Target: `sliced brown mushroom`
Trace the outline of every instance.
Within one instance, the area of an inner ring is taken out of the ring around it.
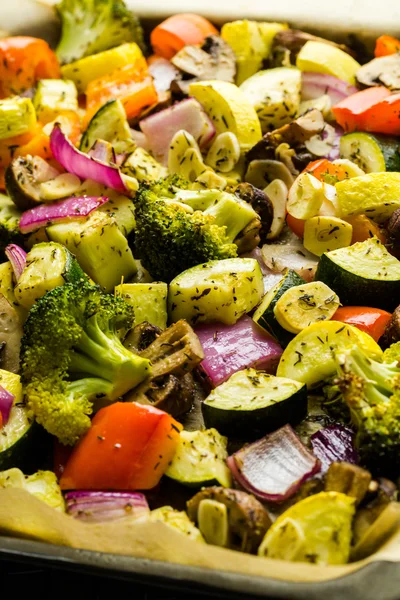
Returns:
[[[167,375],[163,377],[154,379],[140,386],[129,394],[128,400],[144,404],[150,404],[170,414],[175,417],[178,417],[191,409],[194,400],[195,386],[192,374],[188,373],[180,378],[173,375]]]
[[[376,58],[364,65],[357,71],[356,76],[357,82],[362,86],[367,87],[383,85],[393,90],[400,90],[400,53],[397,53],[387,56]]]
[[[33,207],[42,201],[40,190],[40,184],[56,178],[60,173],[46,162],[46,161],[38,156],[29,156],[25,157],[19,157],[13,160],[6,172],[6,179],[7,191],[11,198],[18,208],[25,210]]]
[[[304,45],[309,41],[315,41],[337,47],[350,55],[354,56],[354,52],[349,48],[342,44],[338,44],[324,38],[318,37],[300,30],[292,29],[287,29],[278,32],[273,39],[272,48],[272,56],[271,60],[274,66],[286,66],[296,63],[296,59],[298,54]]]
[[[316,134],[304,142],[306,149],[313,155],[318,157],[322,157],[328,155],[332,150],[334,146],[336,139],[336,133],[334,127],[328,124],[325,124],[324,129],[320,133]]]
[[[250,183],[257,188],[263,189],[275,179],[279,179],[283,181],[288,188],[294,183],[294,178],[287,167],[281,162],[277,160],[252,160],[249,164],[244,178],[246,182]]]
[[[148,347],[162,332],[160,328],[147,322],[143,322],[135,326],[128,334],[124,341],[125,347],[136,353],[142,351]]]
[[[214,80],[214,79],[233,82],[236,74],[236,60],[235,55],[232,49],[220,36],[214,35],[206,37],[202,46],[192,45],[184,46],[171,60],[172,64],[183,72],[199,80]]]
[[[382,347],[387,348],[392,344],[400,341],[400,305],[394,311],[385,329],[384,333],[379,342]]]
[[[303,146],[305,141],[324,131],[325,123],[322,113],[316,109],[312,109],[290,123],[264,135],[262,139],[248,152],[246,157],[249,162],[259,159],[276,159],[275,151],[283,143],[287,144],[292,149],[294,149],[296,154],[299,147]]]
[[[243,182],[236,187],[234,191],[237,196],[250,204],[260,217],[260,223],[258,227],[259,231],[259,239],[258,243],[247,249],[243,250],[243,246],[240,246],[241,253],[250,251],[257,246],[260,241],[264,243],[266,240],[270,230],[274,215],[274,210],[270,199],[264,191],[247,182]],[[243,230],[241,238],[243,240],[245,232]],[[238,243],[236,239],[234,243]],[[254,227],[256,224],[252,222],[253,223]]]
[[[398,258],[400,258],[400,209],[396,209],[389,220],[386,225],[386,229],[388,236],[388,245],[392,254],[393,254]]]
[[[254,218],[239,234],[235,239],[234,242],[237,246],[238,250],[237,251],[239,255],[244,254],[242,253],[250,252],[260,244],[261,240],[260,236],[261,226],[262,228],[261,222],[259,218]]]
[[[23,333],[23,328],[21,320],[16,310],[1,293],[0,296],[0,345],[4,344],[1,357],[1,369],[15,373],[19,373],[19,361],[21,341]]]
[[[243,491],[228,489],[221,487],[208,487],[195,495],[187,504],[187,509],[189,517],[196,523],[198,522],[198,514],[200,503],[204,500],[213,500],[226,506],[227,510],[229,531],[229,547],[238,550],[255,554],[265,534],[271,525],[271,520],[268,513],[261,503],[252,496]]]
[[[371,482],[371,474],[366,470],[356,465],[345,462],[333,462],[330,466],[325,476],[325,491],[341,492],[356,499],[356,504],[359,505],[362,501],[367,493]]]

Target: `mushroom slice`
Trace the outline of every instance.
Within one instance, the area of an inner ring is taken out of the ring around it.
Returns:
[[[204,357],[203,349],[197,336],[189,324],[184,320],[180,320],[169,327],[158,336],[140,355],[150,360],[152,364],[152,379],[166,375],[172,374],[179,377],[189,372],[201,363]]]
[[[308,151],[318,157],[321,157],[329,155],[333,148],[335,143],[336,137],[335,128],[326,123],[324,129],[320,133],[313,136],[309,139],[304,142],[304,144]]]
[[[15,309],[1,293],[0,296],[0,345],[2,346],[1,363],[1,369],[15,373],[19,373],[19,363],[21,340],[23,333],[23,327],[19,315]]]
[[[267,240],[273,240],[279,237],[285,225],[286,211],[286,205],[288,194],[288,188],[282,180],[276,179],[271,182],[265,189],[264,191],[271,203],[273,208],[273,219],[267,236]]]
[[[287,268],[294,270],[297,274],[308,282],[313,280],[318,263],[317,257],[304,249],[299,239],[299,244],[265,244],[262,248],[262,255],[266,264],[272,271],[281,273]]]
[[[358,83],[365,87],[384,85],[393,90],[400,90],[400,53],[397,53],[387,56],[376,58],[361,67],[356,74],[356,78]]]
[[[124,341],[124,346],[133,352],[136,353],[143,351],[146,348],[156,339],[156,337],[162,333],[162,329],[158,327],[147,322],[142,322],[130,330]]]
[[[202,501],[211,500],[226,506],[226,512],[228,519],[228,533],[225,537],[226,543],[230,548],[252,553],[256,552],[266,532],[271,525],[271,520],[268,513],[261,503],[252,496],[243,491],[228,489],[221,487],[208,487],[195,495],[187,504],[187,511],[189,516],[194,523],[199,523],[199,511]]]
[[[272,54],[276,61],[279,55],[285,57],[288,61],[288,53],[291,64],[295,64],[297,55],[305,44],[309,41],[315,41],[337,47],[353,57],[355,53],[349,48],[342,44],[338,44],[332,41],[311,34],[300,30],[292,29],[287,29],[278,32],[273,39],[272,48]]]
[[[380,344],[385,348],[389,347],[393,344],[400,341],[400,305],[394,311],[386,327],[383,335],[380,340]]]
[[[123,400],[133,402],[155,406],[155,407],[168,413],[175,417],[182,415],[191,409],[194,400],[195,386],[192,374],[188,373],[180,378],[173,375],[168,375],[145,382],[137,388],[130,392]]]
[[[260,241],[265,242],[269,233],[274,216],[274,211],[272,203],[266,192],[250,183],[243,182],[239,184],[235,189],[235,195],[250,204],[257,213],[259,215],[261,223],[257,226],[259,231],[259,242],[248,249],[244,250],[240,247],[240,253],[250,251],[257,246]],[[241,234],[242,240],[244,232],[248,229],[250,225],[256,226],[256,224],[252,221]],[[236,239],[234,243],[238,243]]]
[[[235,55],[231,47],[219,36],[214,35],[206,37],[202,46],[190,45],[183,47],[171,60],[173,65],[185,73],[193,76],[200,80],[211,80],[216,79],[231,82],[233,82],[236,72],[236,60]]]
[[[288,188],[294,183],[294,178],[285,164],[277,160],[252,160],[249,164],[245,176],[245,181],[262,190],[275,179],[279,179],[283,181]]]

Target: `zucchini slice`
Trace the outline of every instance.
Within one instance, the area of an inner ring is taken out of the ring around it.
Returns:
[[[314,323],[301,331],[289,344],[282,354],[277,371],[277,376],[289,378],[305,384],[309,387],[313,387],[333,375],[336,371],[334,356],[334,351],[342,351],[355,345],[359,346],[372,357],[378,358],[382,356],[382,351],[376,342],[369,335],[353,326],[332,320],[330,321]]]
[[[277,301],[274,308],[274,314],[278,322],[283,328],[292,333],[297,334],[312,323],[323,321],[331,319],[340,305],[339,297],[325,284],[317,281],[288,289]]]
[[[400,261],[390,254],[385,247],[377,238],[373,237],[362,242],[358,242],[346,248],[342,248],[322,255],[317,270],[315,279],[324,282],[337,293],[343,305],[355,305],[370,306],[391,311],[398,305],[400,296]]]
[[[294,270],[286,269],[281,280],[271,289],[267,293],[263,298],[260,304],[257,308],[253,316],[253,320],[266,331],[274,336],[278,340],[282,347],[286,347],[293,337],[293,335],[279,324],[274,313],[274,309],[277,302],[286,291],[296,286],[304,285],[306,283]]]
[[[135,177],[139,182],[150,181],[156,181],[168,175],[167,169],[156,160],[151,154],[141,147],[137,147],[125,160],[121,168],[122,172],[132,177]]]
[[[0,470],[5,470],[14,467],[18,467],[25,471],[25,467],[32,462],[33,455],[37,455],[38,447],[35,445],[42,430],[28,415],[27,409],[23,402],[22,391],[22,387],[19,375],[2,370],[0,370],[0,384],[11,393],[15,396],[14,404],[11,410],[8,422],[4,424],[1,430],[0,441]]]
[[[138,283],[122,284],[115,287],[115,293],[123,298],[126,302],[134,307],[135,317],[135,325],[145,322],[150,323],[162,329],[166,329],[168,316],[167,308],[168,284],[160,282],[152,283]]]
[[[128,280],[136,273],[137,268],[126,238],[119,229],[116,219],[107,214],[100,211],[94,211],[88,217],[66,223],[61,223],[50,226],[46,230],[50,239],[66,246],[76,257],[81,267],[104,291],[109,293],[113,291],[115,286],[121,283],[121,278]]]
[[[124,108],[120,100],[110,100],[97,111],[90,121],[82,137],[80,144],[80,151],[87,152],[91,149],[98,139],[111,143],[117,153],[123,152],[129,150],[133,150],[134,144]]]
[[[87,276],[83,271],[75,258],[65,247],[57,243],[52,242],[36,244],[28,254],[26,258],[26,265],[19,279],[14,291],[16,299],[25,309],[29,310],[38,299],[51,290],[66,283],[72,283],[87,280]]]
[[[331,216],[315,216],[305,222],[303,243],[306,249],[317,256],[321,256],[325,252],[338,249],[344,247],[350,246],[353,232],[353,228],[351,224],[337,217]]]
[[[185,485],[192,487],[199,487],[217,485],[229,488],[231,484],[231,478],[230,471],[226,464],[226,460],[228,456],[227,449],[227,438],[221,436],[217,430],[213,428],[201,431],[182,431],[180,434],[180,440],[174,457],[166,473],[167,476]]]
[[[223,434],[239,439],[250,440],[275,430],[288,423],[296,424],[306,417],[307,409],[307,390],[304,383],[283,377],[276,377],[254,369],[247,369],[233,374],[228,380],[213,390],[202,404],[202,411],[206,427],[214,427]]]
[[[210,261],[187,270],[180,274],[170,283],[168,301],[170,319],[175,322],[183,318],[193,323],[206,322],[221,322],[229,325],[237,322],[244,314],[249,312],[259,303],[264,289],[263,278],[259,264],[255,259],[245,258],[234,258],[215,261]]]
[[[354,132],[342,136],[340,143],[340,156],[355,163],[367,173],[389,171],[400,171],[400,144],[398,138],[393,137],[362,132]]]
[[[33,103],[36,111],[37,117],[42,123],[47,123],[56,119],[62,111],[67,111],[78,112],[78,99],[77,90],[73,81],[58,79],[43,79],[39,81],[33,100]]]
[[[0,100],[0,140],[2,140],[21,135],[33,130],[36,124],[36,113],[32,101],[28,98],[15,96],[15,97]]]

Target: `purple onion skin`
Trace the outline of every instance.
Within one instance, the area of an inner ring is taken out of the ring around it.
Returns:
[[[272,503],[282,503],[296,493],[305,481],[320,471],[320,461],[302,443],[289,424],[251,444],[246,446],[227,459],[227,463],[234,477],[244,489],[264,501]]]
[[[118,168],[100,162],[75,148],[68,138],[64,135],[58,123],[56,123],[50,135],[50,146],[54,157],[67,172],[74,174],[81,179],[91,179],[99,183],[122,193],[127,193],[128,191],[121,174]]]
[[[5,253],[11,264],[13,269],[16,281],[18,282],[26,265],[26,258],[27,254],[21,247],[15,244],[9,244],[5,249]]]
[[[355,448],[355,433],[350,429],[341,425],[330,425],[318,431],[311,436],[311,442],[313,453],[321,461],[321,472],[325,473],[333,462],[346,462],[354,464],[358,464],[359,461],[357,452]]]
[[[267,334],[248,316],[244,316],[235,325],[215,324],[199,325],[195,330],[204,349],[205,357],[201,364],[201,368],[210,382],[211,386],[216,387],[226,380],[234,373],[245,368],[254,367],[271,374],[275,373],[282,351],[279,343]]]
[[[73,197],[49,204],[42,204],[26,211],[22,214],[19,225],[20,231],[25,234],[36,230],[54,223],[88,216],[91,212],[109,200],[107,197],[97,197],[83,196],[81,197]]]
[[[134,492],[110,492],[86,490],[70,491],[65,496],[67,511],[68,514],[84,522],[91,523],[95,523],[118,520],[126,518],[137,518],[149,515],[149,508],[146,498],[143,494]]]
[[[4,388],[0,384],[0,411],[2,418],[2,424],[4,425],[8,422],[15,397],[14,395],[9,392]]]

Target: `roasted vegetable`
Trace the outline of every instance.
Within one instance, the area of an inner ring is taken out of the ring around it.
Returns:
[[[371,481],[371,474],[364,469],[356,465],[345,462],[333,462],[330,466],[325,476],[325,491],[329,492],[331,491],[343,493],[356,499],[356,505],[360,505],[368,491]]]
[[[265,242],[269,235],[275,214],[274,208],[270,199],[267,194],[250,183],[240,183],[235,189],[235,194],[243,200],[250,204],[260,217],[261,224],[261,228],[259,232],[261,244]]]
[[[386,348],[390,347],[394,343],[400,342],[400,305],[394,311],[386,327],[383,335],[380,341],[382,347]]]
[[[55,474],[51,471],[39,471],[31,475],[26,475],[18,468],[11,468],[0,473],[0,488],[20,488],[25,490],[58,511],[65,512],[65,507],[64,500]]]
[[[252,496],[242,491],[230,489],[226,489],[222,487],[210,487],[201,491],[190,500],[187,505],[189,517],[196,523],[198,522],[199,511],[201,506],[201,502],[205,500],[214,500],[221,503],[226,506],[228,517],[229,533],[227,541],[227,546],[234,549],[255,553],[263,537],[271,524],[270,518],[266,510],[261,503]]]
[[[37,421],[64,444],[73,444],[90,426],[90,416],[95,401],[112,402],[145,379],[150,371],[150,361],[123,348],[120,337],[133,325],[133,309],[121,299],[103,294],[99,287],[80,282],[76,284],[66,284],[49,292],[39,299],[31,310],[25,326],[21,354],[21,370],[27,402]],[[67,379],[73,374],[74,380]]]
[[[19,222],[21,214],[12,201],[5,194],[0,194],[0,261],[3,262],[6,258],[4,251],[7,245],[14,243],[23,246],[24,244],[24,239],[19,230]]]
[[[56,53],[61,63],[70,63],[87,56],[107,50],[125,42],[136,42],[143,46],[143,32],[138,19],[125,5],[124,0],[82,0],[62,0],[56,7],[61,20],[62,28],[61,38],[57,47]]]
[[[201,543],[205,541],[200,531],[189,518],[186,512],[176,510],[170,506],[164,506],[151,511],[149,518],[150,521],[161,522],[176,531],[178,531],[189,538]]]
[[[13,373],[19,373],[19,360],[21,340],[23,333],[21,314],[17,312],[16,307],[2,294],[0,294],[0,344],[2,345],[1,366],[4,369]]]
[[[236,60],[235,55],[230,45],[223,40],[223,38],[217,35],[208,35],[201,46],[189,45],[185,46],[175,54],[171,61],[174,66],[184,73],[199,80],[218,80],[234,82],[236,71]]]
[[[349,559],[351,539],[351,524],[355,510],[354,506],[355,500],[344,494],[337,492],[321,492],[297,503],[279,516],[267,533],[258,551],[259,556],[284,560],[307,562],[325,565],[346,563]]]
[[[386,364],[373,359],[371,355],[356,346],[335,354],[338,374],[338,383],[344,402],[349,406],[352,422],[357,430],[356,443],[362,461],[375,473],[390,475],[396,473],[399,467],[400,427],[400,405],[399,401],[400,379],[400,370],[396,363]]]

